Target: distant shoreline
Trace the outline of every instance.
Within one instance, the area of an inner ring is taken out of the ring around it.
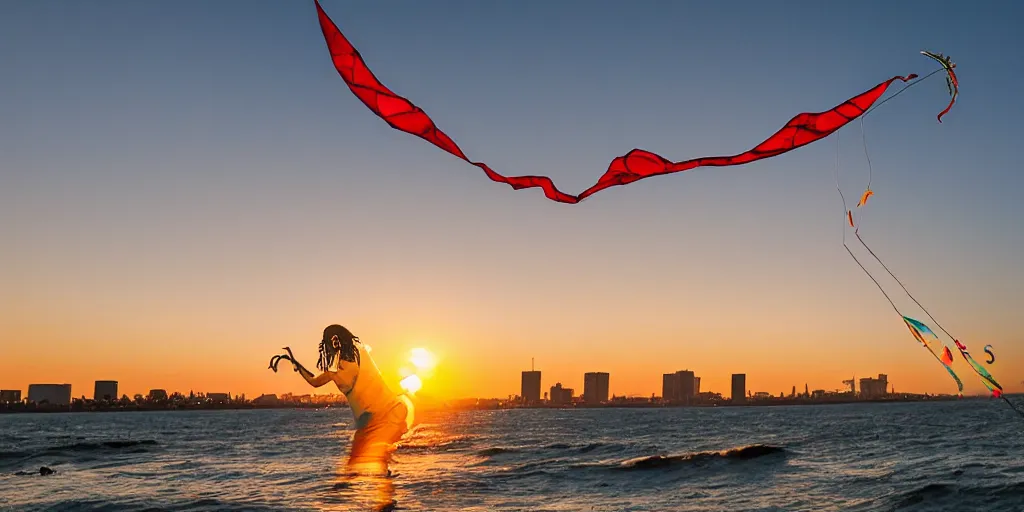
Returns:
[[[70,406],[23,406],[19,405],[14,407],[0,405],[0,414],[63,413],[100,413],[123,412],[162,412],[230,410],[277,409],[313,409],[336,408],[347,408],[347,404],[314,404],[294,403],[275,405],[244,403],[237,404],[213,404],[181,407],[177,406],[144,405],[123,407],[113,406],[108,407],[94,406],[87,408]]]
[[[642,401],[617,401],[598,404],[575,403],[571,404],[542,404],[526,405],[490,399],[482,399],[473,404],[464,403],[470,400],[462,400],[463,404],[428,405],[420,410],[429,411],[539,409],[613,409],[756,407],[837,405],[863,403],[885,403],[942,402],[964,400],[991,399],[983,396],[921,395],[922,396],[893,398],[810,400],[797,398],[793,399],[754,399],[741,402],[722,401],[689,404]],[[262,410],[269,409],[316,409],[347,408],[347,404],[285,403],[273,404],[230,403],[226,404],[206,404],[194,406],[164,406],[153,404],[122,406],[98,406],[94,404],[89,407],[55,406],[0,405],[0,414],[63,413],[157,412],[162,411]]]
[[[642,401],[631,402],[627,401],[592,404],[581,403],[575,404],[535,404],[531,405],[513,404],[494,406],[461,407],[461,409],[586,409],[609,408],[706,408],[729,407],[758,407],[834,405],[864,403],[897,403],[951,401],[989,398],[982,396],[970,396],[958,397],[954,395],[918,395],[906,397],[883,397],[871,399],[846,398],[826,399],[787,398],[751,399],[742,402],[720,401],[705,403],[693,403],[689,404]]]

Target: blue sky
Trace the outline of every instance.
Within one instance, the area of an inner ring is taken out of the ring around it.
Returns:
[[[733,168],[700,169],[605,190],[579,206],[550,203],[539,190],[514,191],[417,138],[389,129],[351,94],[331,66],[312,2],[38,2],[8,2],[0,6],[0,152],[3,168],[0,184],[0,236],[11,243],[1,257],[9,335],[53,346],[52,318],[81,326],[115,351],[155,322],[184,327],[166,343],[179,348],[232,336],[288,336],[347,318],[382,337],[408,331],[438,329],[462,350],[485,355],[485,333],[507,333],[517,362],[545,349],[559,362],[599,339],[609,354],[622,335],[648,336],[651,358],[668,351],[681,360],[704,358],[678,347],[688,331],[717,339],[741,329],[749,339],[813,338],[823,327],[839,331],[820,353],[832,357],[855,350],[869,373],[878,349],[903,362],[919,355],[879,294],[840,247],[841,208],[834,188],[835,136],[768,161]],[[934,117],[949,101],[942,78],[933,78],[880,108],[865,121],[876,192],[863,216],[863,235],[947,327],[1024,357],[1011,320],[1024,301],[1022,176],[1019,162],[1024,66],[1014,52],[1024,46],[1024,6],[1015,2],[912,4],[881,2],[325,2],[323,6],[385,84],[423,108],[471,156],[508,175],[545,174],[571,194],[591,186],[613,158],[637,146],[676,160],[746,151],[799,112],[824,110],[896,74],[931,72],[935,64],[917,53],[924,48],[953,55],[962,87],[958,102],[940,125]],[[858,197],[868,176],[857,122],[840,132],[844,192]],[[746,318],[722,332],[724,318]],[[434,322],[463,325],[450,333]]]

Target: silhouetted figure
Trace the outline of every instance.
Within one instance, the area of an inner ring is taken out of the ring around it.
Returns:
[[[325,328],[319,347],[319,359],[316,366],[322,373],[314,375],[295,359],[289,347],[285,347],[286,355],[273,356],[269,367],[277,372],[277,366],[282,358],[292,362],[294,371],[298,372],[312,387],[320,387],[332,381],[345,394],[355,419],[355,431],[348,461],[348,469],[360,476],[374,477],[380,479],[379,497],[390,503],[390,473],[388,466],[397,443],[411,428],[413,407],[408,398],[391,390],[386,384],[380,371],[359,339],[343,326],[335,324]]]

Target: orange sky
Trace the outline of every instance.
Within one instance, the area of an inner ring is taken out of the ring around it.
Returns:
[[[544,390],[558,381],[581,392],[584,371],[611,372],[611,394],[660,394],[661,373],[689,368],[702,378],[702,389],[729,393],[729,373],[745,372],[750,391],[787,392],[806,383],[813,389],[838,389],[842,379],[886,373],[899,392],[953,392],[952,382],[936,361],[911,338],[897,318],[868,301],[866,319],[843,313],[841,294],[779,289],[780,300],[770,300],[771,282],[749,288],[750,294],[734,296],[723,286],[696,297],[669,286],[665,301],[637,299],[627,315],[618,315],[597,293],[581,296],[576,304],[555,289],[548,298],[535,297],[525,289],[489,290],[487,284],[466,281],[429,296],[387,284],[354,297],[315,297],[317,287],[306,281],[306,290],[278,288],[239,302],[228,298],[248,291],[225,289],[195,296],[146,292],[137,287],[92,294],[85,287],[59,290],[39,286],[20,303],[6,305],[3,332],[4,356],[0,361],[0,388],[26,389],[30,382],[72,383],[74,396],[91,396],[94,379],[118,379],[121,393],[130,395],[154,388],[183,391],[228,391],[254,397],[262,393],[309,392],[302,380],[289,370],[276,374],[265,368],[270,357],[287,344],[310,369],[315,365],[317,340],[327,322],[343,322],[372,347],[380,369],[396,384],[411,347],[428,347],[441,361],[434,376],[426,380],[423,392],[443,397],[500,396],[518,393],[520,372],[529,368],[531,355],[542,372]],[[993,370],[1009,392],[1022,389],[1007,376],[1021,374],[1022,353],[1007,342]],[[640,284],[601,285],[614,297],[613,285],[643,298],[645,287],[656,286],[644,270],[631,276]],[[984,391],[981,385],[959,357],[955,366],[969,393]],[[975,329],[965,337],[998,341],[1000,333]],[[979,359],[985,359],[979,342],[970,345]],[[180,286],[167,281],[155,288],[167,291]],[[808,316],[800,312],[813,307],[824,313]],[[697,273],[681,271],[697,281]],[[747,311],[732,318],[732,310]]]

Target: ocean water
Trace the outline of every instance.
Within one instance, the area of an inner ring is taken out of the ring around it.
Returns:
[[[391,478],[367,480],[346,476],[343,467],[351,434],[348,409],[0,415],[0,510],[296,510],[369,510],[373,503],[394,500],[398,510],[650,511],[1024,511],[1024,420],[999,400],[965,400],[952,402],[765,407],[473,411],[419,414],[419,425],[397,452]],[[57,473],[40,477],[38,469],[45,464]]]

